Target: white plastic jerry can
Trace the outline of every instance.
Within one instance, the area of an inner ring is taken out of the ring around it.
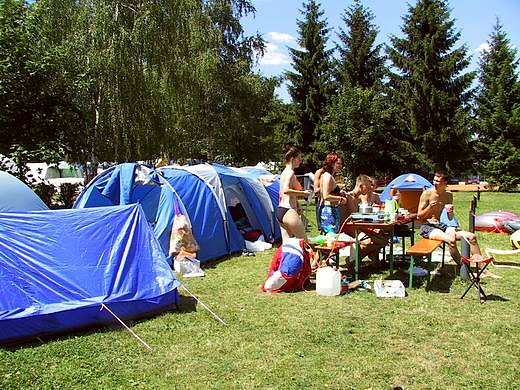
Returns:
[[[324,296],[332,296],[339,295],[341,291],[341,275],[340,271],[331,267],[322,267],[318,269],[316,275],[316,294]]]

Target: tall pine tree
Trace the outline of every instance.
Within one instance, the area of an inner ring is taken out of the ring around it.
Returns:
[[[415,155],[418,160],[418,168],[424,173],[430,173],[435,169],[442,169],[448,172],[459,172],[464,170],[464,161],[468,155],[469,127],[469,101],[472,92],[470,86],[474,77],[474,72],[462,73],[469,64],[465,45],[454,48],[461,33],[454,31],[454,20],[450,18],[450,11],[445,0],[418,0],[415,5],[409,7],[408,14],[404,16],[403,37],[391,36],[392,46],[386,49],[395,69],[390,78],[393,89],[392,102],[396,104],[398,111],[399,127],[405,130],[405,136],[416,148]]]
[[[374,44],[379,30],[373,23],[374,16],[372,12],[361,4],[360,0],[356,0],[356,2],[347,9],[342,17],[347,30],[341,29],[338,35],[340,42],[337,46],[340,56],[340,61],[336,73],[339,85],[342,86],[370,88],[381,82],[383,75],[385,58],[381,54],[382,44]]]
[[[478,139],[482,154],[480,159],[482,172],[486,174],[489,181],[499,184],[501,189],[515,189],[520,182],[520,84],[517,73],[519,61],[517,57],[517,50],[511,46],[510,42],[498,19],[488,42],[490,50],[484,51],[480,59],[480,71],[479,76],[480,84],[476,107]]]
[[[374,17],[371,11],[364,6],[357,0],[351,7],[346,10],[343,19],[346,29],[340,29],[338,49],[340,56],[335,72],[339,87],[339,95],[332,99],[323,127],[320,148],[324,152],[331,149],[336,149],[344,155],[346,174],[351,180],[361,173],[375,174],[387,172],[391,166],[389,162],[394,154],[395,148],[391,146],[391,138],[385,128],[387,119],[385,103],[382,93],[382,81],[385,70],[384,65],[385,58],[381,53],[381,45],[375,45],[378,29],[372,22]]]
[[[331,69],[330,57],[333,50],[326,48],[329,30],[326,21],[323,17],[323,12],[314,0],[304,3],[304,9],[300,11],[304,17],[303,21],[298,21],[299,37],[298,42],[302,50],[290,48],[294,71],[285,73],[289,82],[288,90],[295,107],[295,131],[301,138],[301,146],[306,156],[305,164],[308,168],[312,166],[311,162],[315,141],[319,139],[319,126],[322,120],[332,90]]]

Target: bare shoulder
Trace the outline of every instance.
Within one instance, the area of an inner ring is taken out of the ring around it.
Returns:
[[[445,198],[446,202],[444,203],[453,203],[453,193],[450,191],[446,191],[445,194]]]
[[[283,183],[289,183],[294,175],[294,171],[291,169],[286,167],[282,172],[280,176],[280,181]]]
[[[425,189],[421,194],[421,199],[430,199],[433,193],[433,190],[431,189]]]

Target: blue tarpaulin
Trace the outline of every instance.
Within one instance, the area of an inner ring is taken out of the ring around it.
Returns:
[[[29,340],[37,336],[66,332],[83,327],[115,323],[115,319],[105,310],[100,310],[102,303],[122,319],[131,319],[150,315],[170,308],[178,302],[177,288],[179,284],[169,266],[160,245],[147,221],[140,205],[134,204],[126,206],[102,207],[82,209],[0,213],[0,344]]]

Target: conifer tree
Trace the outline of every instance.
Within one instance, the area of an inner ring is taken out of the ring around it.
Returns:
[[[295,107],[295,131],[301,136],[301,147],[305,154],[307,167],[312,166],[311,159],[315,141],[319,139],[319,127],[332,90],[331,71],[331,63],[330,58],[332,50],[326,48],[329,29],[319,4],[315,0],[311,0],[303,4],[304,8],[301,12],[305,19],[298,21],[299,36],[298,43],[302,49],[291,48],[290,51],[293,62],[294,71],[286,73],[289,83],[288,90]]]
[[[460,36],[454,29],[454,20],[450,18],[450,11],[445,0],[418,0],[414,6],[410,6],[402,28],[403,37],[391,36],[392,46],[386,49],[395,69],[390,78],[391,85],[394,89],[390,100],[396,105],[398,124],[404,130],[404,135],[411,144],[415,146],[415,157],[418,161],[418,169],[424,173],[430,173],[435,169],[442,169],[448,172],[459,172],[464,170],[463,163],[468,155],[469,127],[469,101],[472,91],[470,87],[474,76],[473,72],[463,73],[469,64],[465,45],[454,48]]]
[[[384,57],[381,53],[381,45],[375,45],[378,29],[373,23],[374,16],[371,11],[363,6],[360,1],[356,2],[346,10],[342,19],[346,29],[340,29],[338,49],[340,56],[335,72],[339,87],[339,94],[331,100],[323,127],[320,148],[323,153],[333,149],[341,152],[345,158],[345,172],[347,177],[352,180],[360,173],[377,174],[381,175],[397,173],[400,162],[394,157],[401,155],[397,150],[400,144],[393,138],[388,105],[383,93]]]
[[[347,9],[342,17],[342,19],[347,29],[340,29],[339,38],[341,43],[337,46],[340,56],[340,60],[336,74],[340,86],[358,87],[368,88],[380,83],[383,75],[385,57],[381,54],[382,44],[375,44],[378,31],[377,27],[372,23],[374,16],[372,12],[361,4],[360,0],[356,0],[356,2]]]
[[[481,152],[481,171],[486,174],[488,180],[499,184],[501,189],[514,189],[520,182],[520,83],[518,79],[518,67],[517,50],[511,46],[510,42],[498,19],[488,41],[489,49],[483,52],[479,62],[480,68],[479,78],[480,82],[476,106],[478,139]]]

